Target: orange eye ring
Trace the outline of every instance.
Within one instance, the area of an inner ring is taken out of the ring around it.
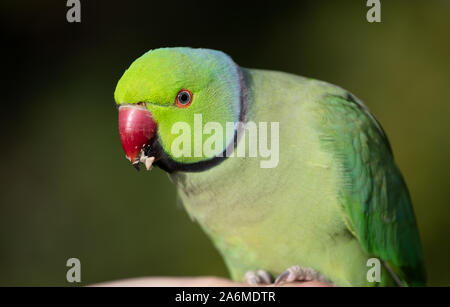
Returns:
[[[182,108],[186,108],[190,106],[192,102],[193,98],[193,96],[192,92],[187,89],[181,89],[177,94],[175,100],[175,105],[178,107]]]

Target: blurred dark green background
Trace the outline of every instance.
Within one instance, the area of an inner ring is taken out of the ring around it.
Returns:
[[[117,112],[113,103],[113,93],[117,81],[132,61],[149,49],[168,46],[187,46],[219,49],[229,53],[241,66],[286,71],[325,80],[343,86],[364,100],[385,128],[411,192],[423,242],[430,285],[450,285],[450,141],[450,1],[382,1],[382,23],[370,25],[366,20],[366,1],[331,1],[234,3],[228,2],[121,1],[82,1],[82,24],[66,23],[66,1],[1,1],[2,71],[2,96],[0,176],[0,285],[71,285],[66,282],[66,259],[73,257],[81,259],[83,284],[139,276],[164,275],[227,275],[223,262],[207,238],[177,203],[175,191],[165,173],[156,168],[151,174],[135,171],[124,158],[117,130]]]

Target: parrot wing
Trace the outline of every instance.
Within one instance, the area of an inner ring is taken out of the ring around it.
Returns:
[[[320,103],[325,110],[325,115],[321,114],[321,128],[325,132],[321,137],[321,143],[325,149],[333,153],[340,164],[342,177],[339,198],[348,228],[358,239],[367,253],[381,259],[395,280],[401,284],[415,286],[424,285],[426,280],[423,258],[419,236],[408,190],[403,178],[394,161],[392,152],[387,137],[379,124],[362,102],[349,93],[345,97],[330,95],[325,96]]]

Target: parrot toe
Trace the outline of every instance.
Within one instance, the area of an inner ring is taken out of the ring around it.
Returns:
[[[301,267],[297,265],[290,267],[285,271],[278,276],[275,280],[275,284],[287,283],[297,281],[314,281],[329,282],[325,276],[311,268]]]
[[[272,276],[267,271],[261,270],[257,270],[259,271],[247,271],[244,277],[246,283],[250,285],[267,285],[272,283]]]

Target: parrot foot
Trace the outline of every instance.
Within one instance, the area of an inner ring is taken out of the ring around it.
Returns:
[[[297,281],[312,281],[329,282],[325,276],[311,268],[301,267],[297,265],[290,267],[285,271],[278,276],[274,282],[276,285],[282,283],[286,282],[287,283]]]
[[[247,271],[244,276],[245,282],[250,285],[268,285],[272,283],[272,276],[267,271],[261,270],[257,270],[256,272],[254,271]]]

